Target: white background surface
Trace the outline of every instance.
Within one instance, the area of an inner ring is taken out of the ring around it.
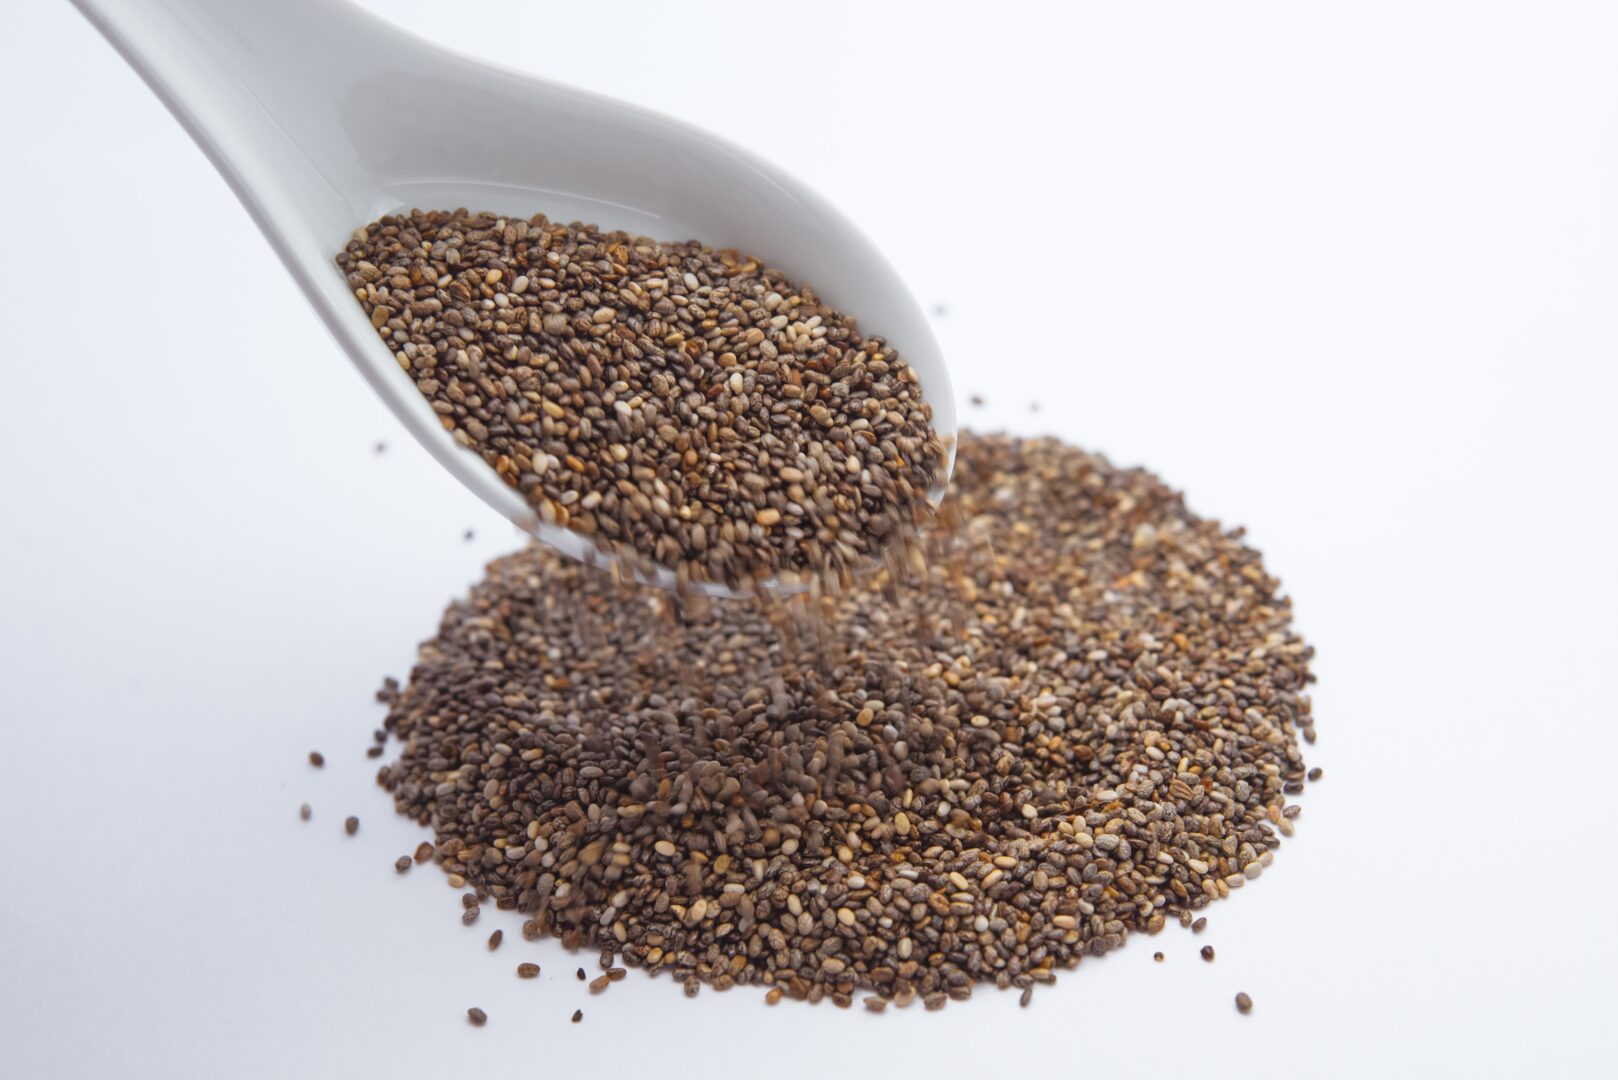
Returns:
[[[383,712],[369,698],[383,674],[403,675],[445,603],[518,538],[402,436],[321,330],[230,194],[159,104],[64,2],[8,6],[0,42],[0,304],[5,336],[0,402],[0,1074],[6,1077],[479,1075],[575,1076],[1078,1075],[1613,1075],[1609,1030],[1618,957],[1611,836],[1618,358],[1618,8],[1602,4],[1109,5],[547,4],[373,0],[377,10],[448,44],[681,115],[746,143],[808,179],[862,222],[931,305],[961,393],[987,396],[976,426],[1056,432],[1184,486],[1198,511],[1249,526],[1318,649],[1319,783],[1271,872],[1211,912],[1206,936],[1171,930],[1065,976],[1026,1012],[992,989],[936,1015],[764,1005],[752,989],[686,1000],[669,980],[631,979],[589,999],[559,944],[522,942],[515,918],[491,909],[469,930],[436,870],[391,871],[422,833],[394,815],[362,752]],[[537,984],[514,979],[520,959],[543,964]],[[1258,1003],[1245,1019],[1230,1004],[1239,989]]]

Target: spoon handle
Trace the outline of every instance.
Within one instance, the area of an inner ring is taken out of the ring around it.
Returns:
[[[324,239],[344,235],[372,209],[376,194],[331,106],[357,56],[370,68],[413,46],[409,37],[344,0],[72,0],[76,7],[136,71],[208,157],[282,256],[304,238],[284,234],[305,227]]]

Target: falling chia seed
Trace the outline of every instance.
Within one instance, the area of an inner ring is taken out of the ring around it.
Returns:
[[[467,1010],[467,1015],[469,1020],[472,1025],[480,1027],[486,1023],[487,1019],[487,1015],[481,1008],[473,1007]]]
[[[1250,1013],[1253,1007],[1253,1003],[1251,998],[1246,992],[1240,992],[1235,995],[1235,1003],[1238,1011],[1244,1015]]]
[[[350,816],[345,819],[344,826],[346,834],[351,836],[357,833],[360,823],[357,816]]]
[[[324,756],[319,751],[310,751],[308,755],[309,764],[314,767],[319,768],[323,767],[325,762]]]
[[[627,585],[535,546],[495,561],[467,598],[452,605],[390,706],[385,726],[402,750],[378,775],[400,812],[436,830],[435,852],[449,880],[525,914],[524,932],[606,952],[626,966],[671,973],[687,991],[759,983],[794,999],[850,1005],[858,993],[934,1009],[968,996],[984,977],[1030,994],[1059,971],[1208,906],[1267,864],[1291,827],[1284,787],[1306,775],[1298,734],[1310,726],[1311,649],[1292,629],[1290,604],[1239,532],[1197,517],[1157,478],[1050,440],[963,435],[953,488],[918,583],[893,589],[886,570],[836,593],[773,604],[748,598],[678,606],[667,593]]]
[[[1215,958],[1215,949],[1211,946],[1206,945],[1201,947],[1200,951],[1200,955],[1203,960],[1207,962],[1212,962]]]
[[[303,803],[299,809],[299,815],[301,820],[306,822],[310,820],[312,816],[312,806],[308,803]]]
[[[539,964],[525,962],[518,965],[515,971],[519,977],[525,979],[532,979],[538,977],[541,972]]]

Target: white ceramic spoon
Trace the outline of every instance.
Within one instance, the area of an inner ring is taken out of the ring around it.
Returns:
[[[371,326],[333,261],[356,228],[399,209],[464,207],[527,218],[538,212],[563,222],[578,220],[668,240],[690,239],[744,251],[813,286],[822,298],[895,344],[919,376],[938,431],[952,445],[956,427],[953,392],[940,350],[922,311],[882,254],[844,215],[792,177],[732,143],[655,112],[459,55],[402,31],[343,0],[72,0],[179,120],[231,186],[350,359],[415,437],[453,474],[501,513],[563,553],[589,561],[595,549],[578,534],[540,523],[528,504],[474,453],[458,447]]]

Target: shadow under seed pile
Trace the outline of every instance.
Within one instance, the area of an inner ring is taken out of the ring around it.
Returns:
[[[336,261],[379,333],[459,443],[475,450],[550,523],[571,529],[638,567],[665,566],[692,580],[743,584],[781,574],[838,578],[870,560],[929,513],[927,497],[945,456],[913,370],[880,338],[863,338],[852,320],[751,258],[690,243],[665,243],[577,224],[502,219],[486,213],[418,211],[379,220],[359,232]]]
[[[1291,630],[1289,604],[1240,535],[1198,518],[1158,479],[1053,441],[964,436],[952,493],[961,524],[920,585],[883,596],[877,579],[825,604],[828,649],[798,656],[786,616],[748,600],[715,602],[680,629],[665,593],[615,588],[606,577],[534,547],[497,561],[467,599],[452,605],[390,709],[386,728],[404,742],[401,759],[381,773],[400,811],[434,827],[442,866],[499,904],[530,914],[524,932],[616,951],[627,965],[671,971],[692,993],[699,984],[767,983],[793,997],[850,1003],[856,990],[935,1008],[985,982],[1026,988],[1140,930],[1154,931],[1257,877],[1292,824],[1285,791],[1306,776],[1297,734],[1313,730],[1305,689],[1312,650]]]

